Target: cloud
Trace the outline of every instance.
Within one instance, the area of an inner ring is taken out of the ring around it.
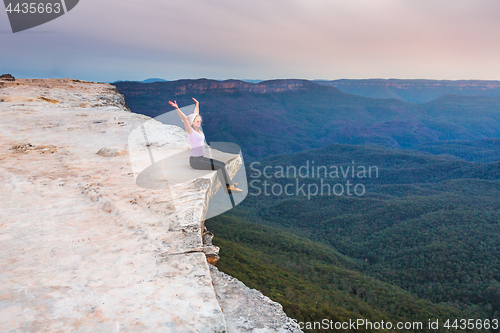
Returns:
[[[49,63],[55,58],[66,62],[63,72],[83,73],[78,67],[87,67],[87,74],[102,80],[113,80],[111,76],[122,73],[120,78],[140,79],[146,77],[145,73],[169,79],[189,77],[234,78],[271,78],[282,77],[327,78],[395,77],[408,78],[473,78],[500,79],[500,68],[497,64],[500,35],[500,2],[493,0],[468,1],[464,0],[419,1],[403,0],[354,0],[348,1],[328,0],[306,1],[292,0],[256,1],[218,0],[214,1],[188,0],[183,1],[153,0],[147,2],[127,0],[110,0],[103,2],[87,0],[79,3],[77,8],[61,18],[36,29],[56,31],[52,34],[1,35],[8,39],[8,53],[0,55],[2,63],[18,66],[36,66],[29,60],[35,57]],[[19,52],[31,54],[18,57]]]

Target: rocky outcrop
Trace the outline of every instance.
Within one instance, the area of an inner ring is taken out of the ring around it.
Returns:
[[[15,79],[13,75],[9,74],[4,74],[0,75],[0,80],[9,81],[15,81]]]
[[[236,282],[210,269],[207,260],[214,261],[217,249],[212,246],[210,234],[201,235],[209,196],[217,185],[215,172],[178,183],[167,188],[138,187],[133,170],[128,142],[130,133],[150,118],[129,112],[122,96],[111,85],[67,79],[27,80],[4,81],[0,91],[0,108],[2,119],[0,126],[0,259],[2,266],[0,273],[0,332],[58,332],[67,331],[90,332],[269,332],[296,331],[278,305],[271,306],[274,315],[262,318],[260,313],[243,312],[244,304],[237,304],[233,300],[250,300],[264,309],[273,303],[240,284],[229,288]],[[189,146],[183,131],[171,131],[168,144],[157,142],[161,147],[179,152]],[[232,173],[240,165],[233,161],[230,165]]]
[[[254,289],[250,289],[241,282],[234,278],[220,271],[214,266],[210,266],[211,274],[217,296],[221,307],[225,315],[228,332],[301,332],[297,323],[285,315],[281,305],[271,300],[260,292]]]

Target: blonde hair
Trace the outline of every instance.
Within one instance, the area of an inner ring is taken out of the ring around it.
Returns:
[[[194,130],[193,123],[198,119],[199,119],[201,123],[202,119],[203,118],[199,115],[196,115],[194,118],[192,124],[191,122],[191,126]]]

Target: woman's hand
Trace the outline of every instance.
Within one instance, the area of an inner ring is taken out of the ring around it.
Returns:
[[[194,98],[192,98],[193,100],[196,104],[197,105],[199,105],[199,102]]]
[[[169,101],[169,104],[175,108],[178,109],[178,105],[177,105],[176,101],[172,102],[173,101]]]

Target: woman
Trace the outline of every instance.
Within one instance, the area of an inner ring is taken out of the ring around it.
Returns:
[[[200,129],[201,121],[201,117],[199,114],[199,103],[195,98],[191,98],[195,101],[195,109],[193,114],[186,116],[178,107],[176,102],[169,101],[169,104],[175,108],[183,122],[186,130],[191,147],[190,166],[195,169],[204,170],[217,170],[217,171],[221,184],[225,185],[226,193],[231,194],[231,192],[242,192],[242,190],[236,187],[237,183],[232,183],[224,162],[205,157],[205,152],[204,148],[205,144],[205,137],[203,133]]]

